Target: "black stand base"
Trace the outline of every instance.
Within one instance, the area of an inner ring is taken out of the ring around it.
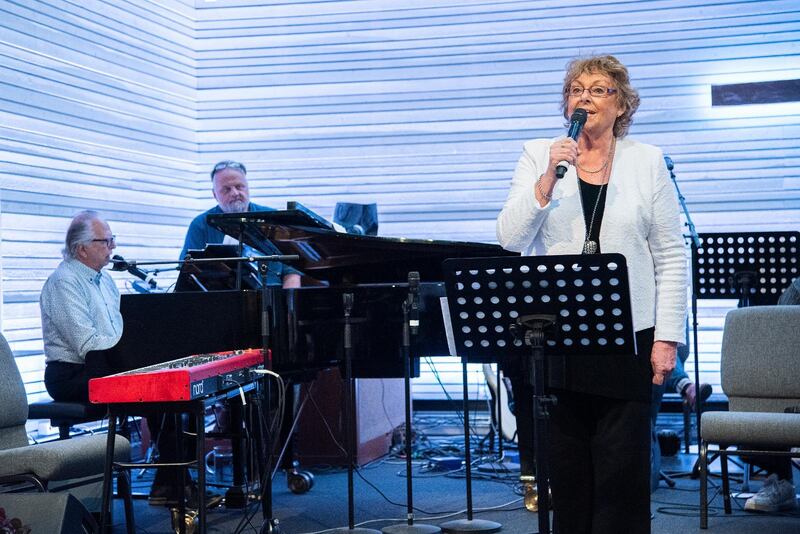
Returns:
[[[264,522],[260,530],[260,534],[281,534],[282,531],[279,525],[279,520],[272,518],[274,519],[269,519]]]
[[[234,508],[238,509],[245,508],[248,503],[248,495],[241,486],[232,486],[225,492],[225,508]]]
[[[444,533],[449,534],[472,533],[493,533],[502,530],[502,524],[493,521],[478,519],[460,519],[443,523],[441,527]]]
[[[386,527],[380,531],[384,534],[437,534],[442,532],[440,528],[436,526],[424,524],[415,524],[411,525],[405,524],[399,524]]]

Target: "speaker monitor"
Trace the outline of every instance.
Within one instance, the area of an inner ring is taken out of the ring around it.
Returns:
[[[64,534],[93,534],[99,531],[99,527],[93,517],[79,500],[68,493],[27,493],[23,494],[0,494],[0,508],[4,509],[7,520],[18,518],[23,526],[29,527],[33,533]]]

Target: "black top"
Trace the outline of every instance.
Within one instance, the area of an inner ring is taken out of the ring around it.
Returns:
[[[585,182],[583,179],[579,179],[580,192],[586,231],[588,232],[591,224],[591,233],[587,238],[594,241],[598,244],[597,254],[601,252],[600,235],[600,230],[603,217],[608,186],[596,185]],[[594,223],[592,226],[591,221],[594,210]],[[596,212],[594,209],[597,202],[597,207]],[[600,197],[598,201],[598,194]]]

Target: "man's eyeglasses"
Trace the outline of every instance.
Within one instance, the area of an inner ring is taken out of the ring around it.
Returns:
[[[571,97],[581,97],[585,91],[588,91],[590,96],[596,98],[605,98],[617,92],[617,89],[597,85],[586,88],[576,85],[574,85],[565,90],[566,94]]]
[[[110,238],[98,239],[93,239],[90,241],[95,242],[101,242],[105,243],[106,247],[110,248],[115,245],[115,237],[113,234]]]
[[[244,165],[238,162],[229,160],[225,160],[218,163],[214,166],[211,172],[211,176],[212,180],[217,172],[227,168],[232,168],[240,171],[245,175],[248,173]]]

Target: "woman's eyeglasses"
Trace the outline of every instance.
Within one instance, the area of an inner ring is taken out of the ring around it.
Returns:
[[[617,92],[617,89],[597,85],[586,88],[576,85],[574,85],[565,90],[566,94],[571,97],[581,97],[585,91],[588,91],[590,96],[596,98],[605,98]]]

